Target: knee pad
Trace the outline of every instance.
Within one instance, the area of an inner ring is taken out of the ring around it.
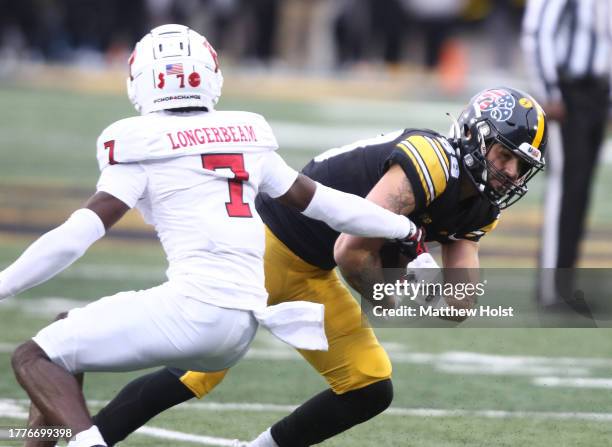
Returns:
[[[343,394],[352,391],[358,390],[373,384],[390,379],[392,374],[392,367],[391,362],[386,352],[382,346],[378,345],[367,349],[361,349],[357,350],[351,355],[347,365],[339,370],[333,372],[328,380],[333,391],[337,394]]]
[[[180,377],[180,381],[188,388],[189,388],[199,400],[209,393],[222,381],[229,370],[227,369],[221,371],[204,373],[200,372],[189,371]]]

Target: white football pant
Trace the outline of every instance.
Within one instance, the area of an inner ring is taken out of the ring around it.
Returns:
[[[252,312],[219,307],[176,293],[168,282],[149,290],[122,292],[96,301],[84,307],[71,310],[66,318],[55,322],[40,331],[33,339],[40,346],[53,362],[73,373],[92,371],[126,371],[158,366],[169,366],[198,371],[217,371],[231,367],[245,354],[256,332],[258,324]]]

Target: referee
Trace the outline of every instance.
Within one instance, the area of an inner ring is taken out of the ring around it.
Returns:
[[[547,188],[545,198],[543,232],[539,266],[545,269],[562,268],[574,268],[577,264],[579,244],[584,232],[584,226],[594,168],[601,148],[610,101],[611,29],[612,0],[528,0],[523,21],[523,47],[532,76],[537,82],[536,90],[549,120],[554,122],[549,131]],[[555,277],[554,270],[542,270],[538,287],[538,298],[541,305],[548,306],[567,301],[567,291],[573,291],[573,270],[558,270]]]

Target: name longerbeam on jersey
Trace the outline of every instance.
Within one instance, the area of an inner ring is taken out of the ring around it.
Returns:
[[[166,133],[169,139],[173,149],[178,149],[184,147],[188,147],[213,143],[228,143],[251,142],[258,142],[254,127],[250,125],[236,125],[234,126],[206,127],[182,130],[172,133]]]

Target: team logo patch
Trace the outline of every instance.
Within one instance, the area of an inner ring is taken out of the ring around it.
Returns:
[[[511,117],[516,104],[515,98],[506,90],[498,89],[488,90],[476,98],[475,102],[479,107],[481,112],[489,115],[495,120],[501,122],[506,121]]]

